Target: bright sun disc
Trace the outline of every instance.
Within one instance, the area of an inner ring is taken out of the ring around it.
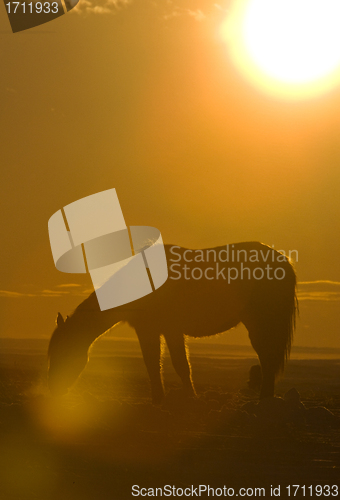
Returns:
[[[256,85],[274,94],[294,98],[308,97],[322,93],[339,83],[340,65],[340,0],[236,0],[231,11],[222,27],[222,36],[228,43],[234,61]]]

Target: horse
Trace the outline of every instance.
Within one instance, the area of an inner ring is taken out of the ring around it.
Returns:
[[[183,384],[183,389],[188,396],[195,397],[196,393],[194,387],[186,342],[187,337],[205,337],[220,334],[242,323],[247,328],[251,344],[258,356],[262,371],[262,385],[259,398],[274,397],[275,379],[283,369],[290,352],[298,306],[296,294],[296,274],[288,257],[263,243],[247,242],[200,250],[194,250],[172,245],[164,245],[169,271],[168,280],[159,288],[138,300],[101,312],[95,292],[91,293],[65,320],[58,312],[55,328],[48,347],[48,384],[52,395],[63,395],[73,385],[88,362],[90,346],[102,335],[120,322],[125,322],[135,329],[151,384],[152,403],[159,404],[163,401],[164,394],[162,371],[162,342],[164,337],[167,344],[173,366]]]

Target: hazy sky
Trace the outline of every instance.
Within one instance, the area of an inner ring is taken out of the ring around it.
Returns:
[[[340,265],[339,217],[340,213],[340,87],[318,98],[292,102],[276,99],[254,88],[236,69],[230,59],[227,48],[218,31],[228,13],[228,2],[196,1],[114,1],[92,4],[87,0],[81,0],[80,8],[46,25],[13,35],[4,8],[0,8],[1,68],[0,78],[1,146],[2,181],[1,186],[1,337],[50,336],[58,309],[66,315],[84,298],[91,285],[89,277],[59,273],[54,266],[48,241],[47,222],[52,214],[66,204],[101,190],[115,187],[128,225],[151,225],[160,229],[165,242],[196,248],[207,247],[240,241],[259,240],[285,251],[298,250],[297,274],[300,282],[301,311],[296,345],[340,347]]]

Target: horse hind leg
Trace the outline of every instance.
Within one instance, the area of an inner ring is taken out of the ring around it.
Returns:
[[[263,349],[259,347],[256,351],[258,355],[260,361],[262,372],[262,382],[260,394],[260,399],[268,397],[273,397],[274,395],[275,389],[276,369],[271,357],[269,350],[266,348]]]
[[[249,336],[252,345],[258,356],[261,365],[262,373],[262,384],[260,394],[260,399],[274,396],[276,374],[281,370],[282,362],[282,351],[275,341],[274,332],[263,330],[256,328],[248,328]]]
[[[176,372],[179,376],[182,382],[185,393],[190,396],[196,396],[196,394],[193,383],[192,379],[191,368],[185,343],[184,335],[180,334],[176,334],[174,335],[170,333],[164,335],[167,343],[172,363],[174,368]]]
[[[288,262],[281,265],[285,267],[285,281],[265,281],[259,282],[245,310],[242,314],[242,321],[248,330],[251,343],[258,355],[261,364],[263,375],[263,380],[260,398],[269,397],[274,395],[275,378],[283,369],[289,355],[295,326],[295,320],[298,309],[296,294],[296,276],[292,267]]]

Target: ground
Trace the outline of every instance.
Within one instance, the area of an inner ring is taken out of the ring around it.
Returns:
[[[136,343],[103,341],[93,351],[90,362],[79,381],[66,397],[55,401],[49,396],[46,385],[46,357],[47,341],[1,341],[0,358],[0,500],[79,500],[132,499],[132,486],[151,488],[175,486],[179,497],[181,489],[205,485],[214,488],[233,488],[236,497],[240,488],[251,488],[247,495],[260,496],[256,488],[264,488],[265,497],[275,496],[270,489],[280,487],[280,497],[287,497],[287,485],[324,486],[322,497],[328,492],[324,485],[339,485],[340,457],[340,398],[339,359],[294,359],[288,363],[284,378],[278,381],[276,398],[258,403],[256,392],[247,387],[249,368],[258,362],[246,350],[246,356],[233,347],[204,345],[192,350],[192,367],[198,398],[188,400],[182,394],[179,383],[167,356],[164,365],[164,375],[167,394],[163,406],[155,407],[150,404],[150,392],[146,371]],[[301,487],[295,496],[302,497],[304,491]],[[305,496],[310,498],[310,489],[305,489]],[[200,498],[208,498],[207,493],[202,493]],[[312,497],[317,498],[315,488]]]

